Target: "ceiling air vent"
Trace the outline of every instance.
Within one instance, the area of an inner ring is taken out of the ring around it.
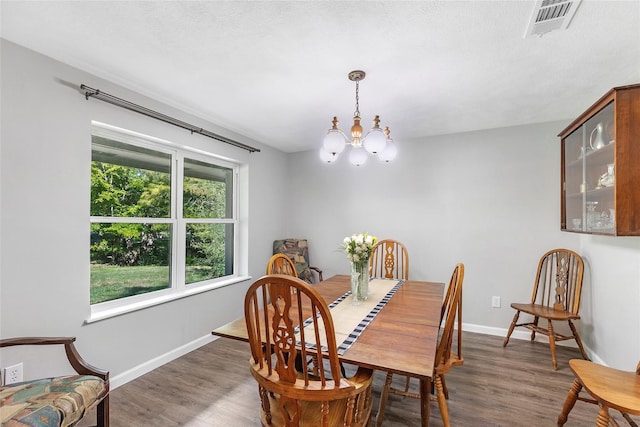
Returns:
[[[567,28],[576,12],[580,3],[583,0],[537,0],[528,26],[524,38],[536,35],[541,36],[546,33],[555,30]]]

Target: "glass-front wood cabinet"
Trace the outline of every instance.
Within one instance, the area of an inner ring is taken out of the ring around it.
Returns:
[[[640,236],[640,84],[615,88],[611,90],[560,133],[561,145],[561,229],[566,231],[593,234],[628,236]]]

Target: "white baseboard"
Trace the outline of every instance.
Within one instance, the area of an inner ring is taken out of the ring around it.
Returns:
[[[110,385],[112,390],[117,388],[122,385],[194,350],[214,341],[219,338],[212,335],[207,335],[139,365],[110,379]],[[503,337],[506,336],[507,328],[499,328],[473,324],[463,323],[463,331]],[[512,339],[530,340],[530,332],[523,330],[514,330],[511,336]],[[585,350],[594,362],[604,364],[601,359],[585,345]],[[577,348],[575,341],[563,341],[556,345]],[[548,343],[548,337],[537,333],[536,341]]]
[[[495,336],[500,336],[504,338],[506,336],[508,329],[504,328],[490,327],[487,326],[463,323],[463,331],[471,332]],[[530,340],[531,332],[523,329],[515,329],[509,339]],[[535,341],[540,342],[548,343],[548,337],[537,333]],[[575,341],[569,342],[562,341],[556,344],[577,348]]]
[[[506,337],[508,329],[504,328],[489,327],[487,326],[463,323],[463,331],[478,333],[489,335]],[[511,339],[530,340],[531,336],[531,332],[523,329],[515,329],[510,338]],[[555,345],[577,348],[578,347],[574,339],[570,341],[560,341]],[[541,342],[548,343],[548,337],[541,334],[536,334],[535,342]]]
[[[162,355],[148,361],[124,372],[116,376],[110,378],[110,386],[111,390],[115,389],[133,380],[138,377],[143,375],[163,365],[188,353],[219,338],[210,334],[209,334],[184,345]]]
[[[504,338],[506,336],[508,329],[506,328],[499,328],[473,324],[463,323],[462,331],[471,332],[495,336],[500,336]],[[522,329],[515,329],[509,339],[517,339],[530,341],[531,333],[530,331]],[[598,355],[593,352],[588,346],[583,343],[585,351],[592,361],[607,366]],[[577,343],[573,340],[569,340],[567,341],[560,341],[555,345],[574,348],[578,348]],[[541,334],[536,334],[535,342],[539,342],[548,343],[548,337]]]

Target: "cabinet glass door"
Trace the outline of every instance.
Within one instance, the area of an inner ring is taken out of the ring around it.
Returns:
[[[615,174],[615,166],[614,162],[615,142],[614,102],[612,101],[590,118],[581,126],[565,138],[564,142],[565,156],[565,183],[566,229],[572,231],[579,231],[603,234],[615,234],[615,200],[614,196]]]

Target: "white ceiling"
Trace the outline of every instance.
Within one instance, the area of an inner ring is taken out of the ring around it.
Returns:
[[[401,150],[402,141],[426,136],[574,118],[610,88],[640,82],[640,1],[583,1],[568,29],[550,32],[541,37],[523,38],[536,1],[304,1],[2,1],[0,5],[2,37],[201,117],[240,134],[288,152],[317,149],[334,115],[338,115],[343,129],[348,130],[355,107],[355,84],[346,78],[349,71],[362,68],[368,75],[360,84],[360,112],[366,129],[375,114],[379,114]]]

